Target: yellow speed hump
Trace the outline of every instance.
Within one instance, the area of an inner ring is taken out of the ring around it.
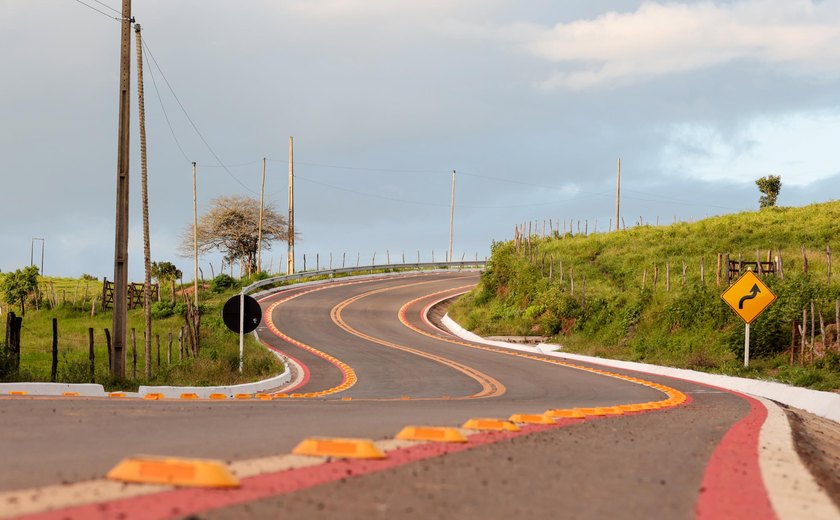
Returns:
[[[720,296],[746,324],[750,324],[771,304],[776,300],[776,296],[752,271],[748,271],[731,286]]]

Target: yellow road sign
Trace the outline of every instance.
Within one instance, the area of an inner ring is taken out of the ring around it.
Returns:
[[[772,303],[777,299],[775,295],[752,271],[748,271],[731,286],[720,296],[746,324],[750,324]]]

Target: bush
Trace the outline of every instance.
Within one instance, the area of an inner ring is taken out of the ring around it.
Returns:
[[[211,281],[210,288],[212,292],[217,293],[221,293],[228,289],[238,286],[236,280],[230,276],[226,274],[220,274]]]
[[[178,306],[173,306],[172,302],[166,301],[159,301],[153,303],[151,309],[151,314],[154,319],[164,319],[169,317],[173,315],[174,307]],[[177,305],[183,305],[182,303]]]

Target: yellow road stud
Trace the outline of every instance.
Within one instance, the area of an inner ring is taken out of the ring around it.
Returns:
[[[555,424],[554,419],[550,416],[543,414],[514,414],[508,419],[511,421],[516,423],[537,424]]]
[[[78,392],[68,391],[70,392],[64,392],[63,391],[62,396],[69,397],[75,397],[80,396],[80,393]]]
[[[468,442],[467,438],[456,428],[448,427],[409,426],[408,426],[406,426],[397,434],[395,438],[401,440],[414,440],[444,442]]]
[[[289,396],[292,398],[300,398],[304,397],[304,394],[298,393],[293,393]]]
[[[209,399],[214,400],[223,400],[227,399],[227,395],[222,393],[214,393],[210,394]]]
[[[602,411],[607,415],[621,415],[624,413],[620,406],[612,406],[610,407],[602,407]]]
[[[198,395],[195,393],[183,393],[178,397],[181,399],[189,400],[193,400],[198,399]]]
[[[585,418],[586,416],[577,409],[550,409],[543,414],[555,418]]]
[[[625,404],[627,405],[622,405],[618,406],[622,411],[627,412],[633,412],[642,410],[641,406],[638,404]]]
[[[17,391],[13,390],[8,393],[8,395],[17,396],[24,396],[28,394],[28,392],[24,391]]]
[[[164,399],[164,395],[161,393],[147,393],[143,398],[143,399],[148,400],[160,400]]]
[[[342,396],[341,401],[352,401],[352,397],[343,397]]]
[[[298,455],[302,455],[343,458],[372,459],[383,459],[387,457],[370,439],[339,438],[307,438],[302,441],[293,449],[292,453]]]
[[[602,407],[595,407],[593,408],[578,408],[579,411],[587,416],[603,416],[607,414]]]
[[[235,394],[235,399],[245,400],[253,398],[251,394],[239,393],[237,394]]]
[[[200,459],[186,459],[139,456],[124,459],[107,474],[108,479],[127,482],[154,484],[167,484],[176,486],[222,488],[239,487],[239,480],[232,475],[226,466],[220,461]]]
[[[520,428],[515,424],[509,420],[489,418],[472,418],[465,422],[462,426],[463,429],[497,431],[520,431]]]
[[[289,394],[285,393],[276,393],[272,395],[275,399],[279,399],[288,398],[289,396]]]
[[[256,395],[255,393],[255,398],[262,400],[270,400],[274,397],[270,394],[264,393],[257,393]]]
[[[112,398],[123,398],[125,397],[125,393],[121,392],[112,392],[107,395]]]

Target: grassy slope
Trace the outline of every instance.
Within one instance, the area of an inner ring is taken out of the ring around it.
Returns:
[[[136,329],[137,347],[137,379],[128,381],[122,388],[136,388],[139,384],[168,385],[226,385],[258,380],[283,371],[282,364],[250,335],[246,336],[244,373],[238,374],[238,336],[227,329],[220,318],[220,308],[229,297],[239,293],[234,289],[221,294],[202,292],[200,299],[206,309],[202,319],[202,348],[200,358],[179,360],[178,333],[185,319],[177,314],[164,319],[153,319],[152,336],[159,335],[161,344],[161,368],[154,367],[152,380],[144,379],[145,359],[143,333],[144,328],[142,309],[129,310],[129,330]],[[52,332],[51,326],[52,318],[58,318],[59,346],[58,380],[65,382],[89,382],[89,350],[88,327],[94,328],[96,380],[110,388],[117,388],[108,371],[108,358],[104,330],[112,328],[112,312],[98,309],[95,317],[90,317],[90,301],[82,308],[81,304],[85,285],[89,284],[89,298],[101,293],[102,282],[42,277],[39,283],[42,293],[52,280],[59,306],[52,310],[45,299],[38,310],[27,308],[23,323],[21,347],[21,372],[17,380],[48,381],[50,376]],[[167,365],[168,333],[173,333],[172,365]],[[11,310],[19,315],[19,307],[2,304],[3,315]],[[132,357],[129,349],[126,373],[130,379]],[[152,359],[156,364],[156,345],[154,341]]]
[[[840,295],[840,281],[835,274],[830,285],[826,283],[827,266],[825,248],[836,237],[840,215],[840,201],[797,208],[779,208],[711,218],[702,221],[659,227],[643,226],[616,233],[534,240],[538,252],[531,261],[523,250],[515,251],[513,242],[495,243],[491,263],[477,289],[460,300],[449,312],[465,326],[481,334],[547,334],[570,350],[598,355],[743,375],[766,377],[821,389],[840,389],[840,356],[832,355],[807,367],[788,366],[785,351],[790,345],[792,322],[813,299],[827,322],[834,322],[834,302]],[[751,332],[754,361],[749,370],[742,367],[744,325],[718,297],[723,288],[714,286],[717,252],[755,261],[757,249],[765,261],[768,248],[775,254],[781,246],[786,279],[769,278],[767,282],[780,298],[754,323]],[[802,274],[801,244],[807,248],[809,275]],[[665,291],[665,263],[671,264],[671,292]],[[700,283],[700,259],[705,263],[706,283]],[[651,288],[655,265],[659,268],[657,289]],[[686,286],[682,287],[682,263],[687,265]],[[550,258],[555,262],[553,276],[549,279]],[[571,295],[570,270],[575,284],[575,296]],[[647,285],[642,289],[643,270],[647,269]],[[562,261],[564,280],[557,275]]]

